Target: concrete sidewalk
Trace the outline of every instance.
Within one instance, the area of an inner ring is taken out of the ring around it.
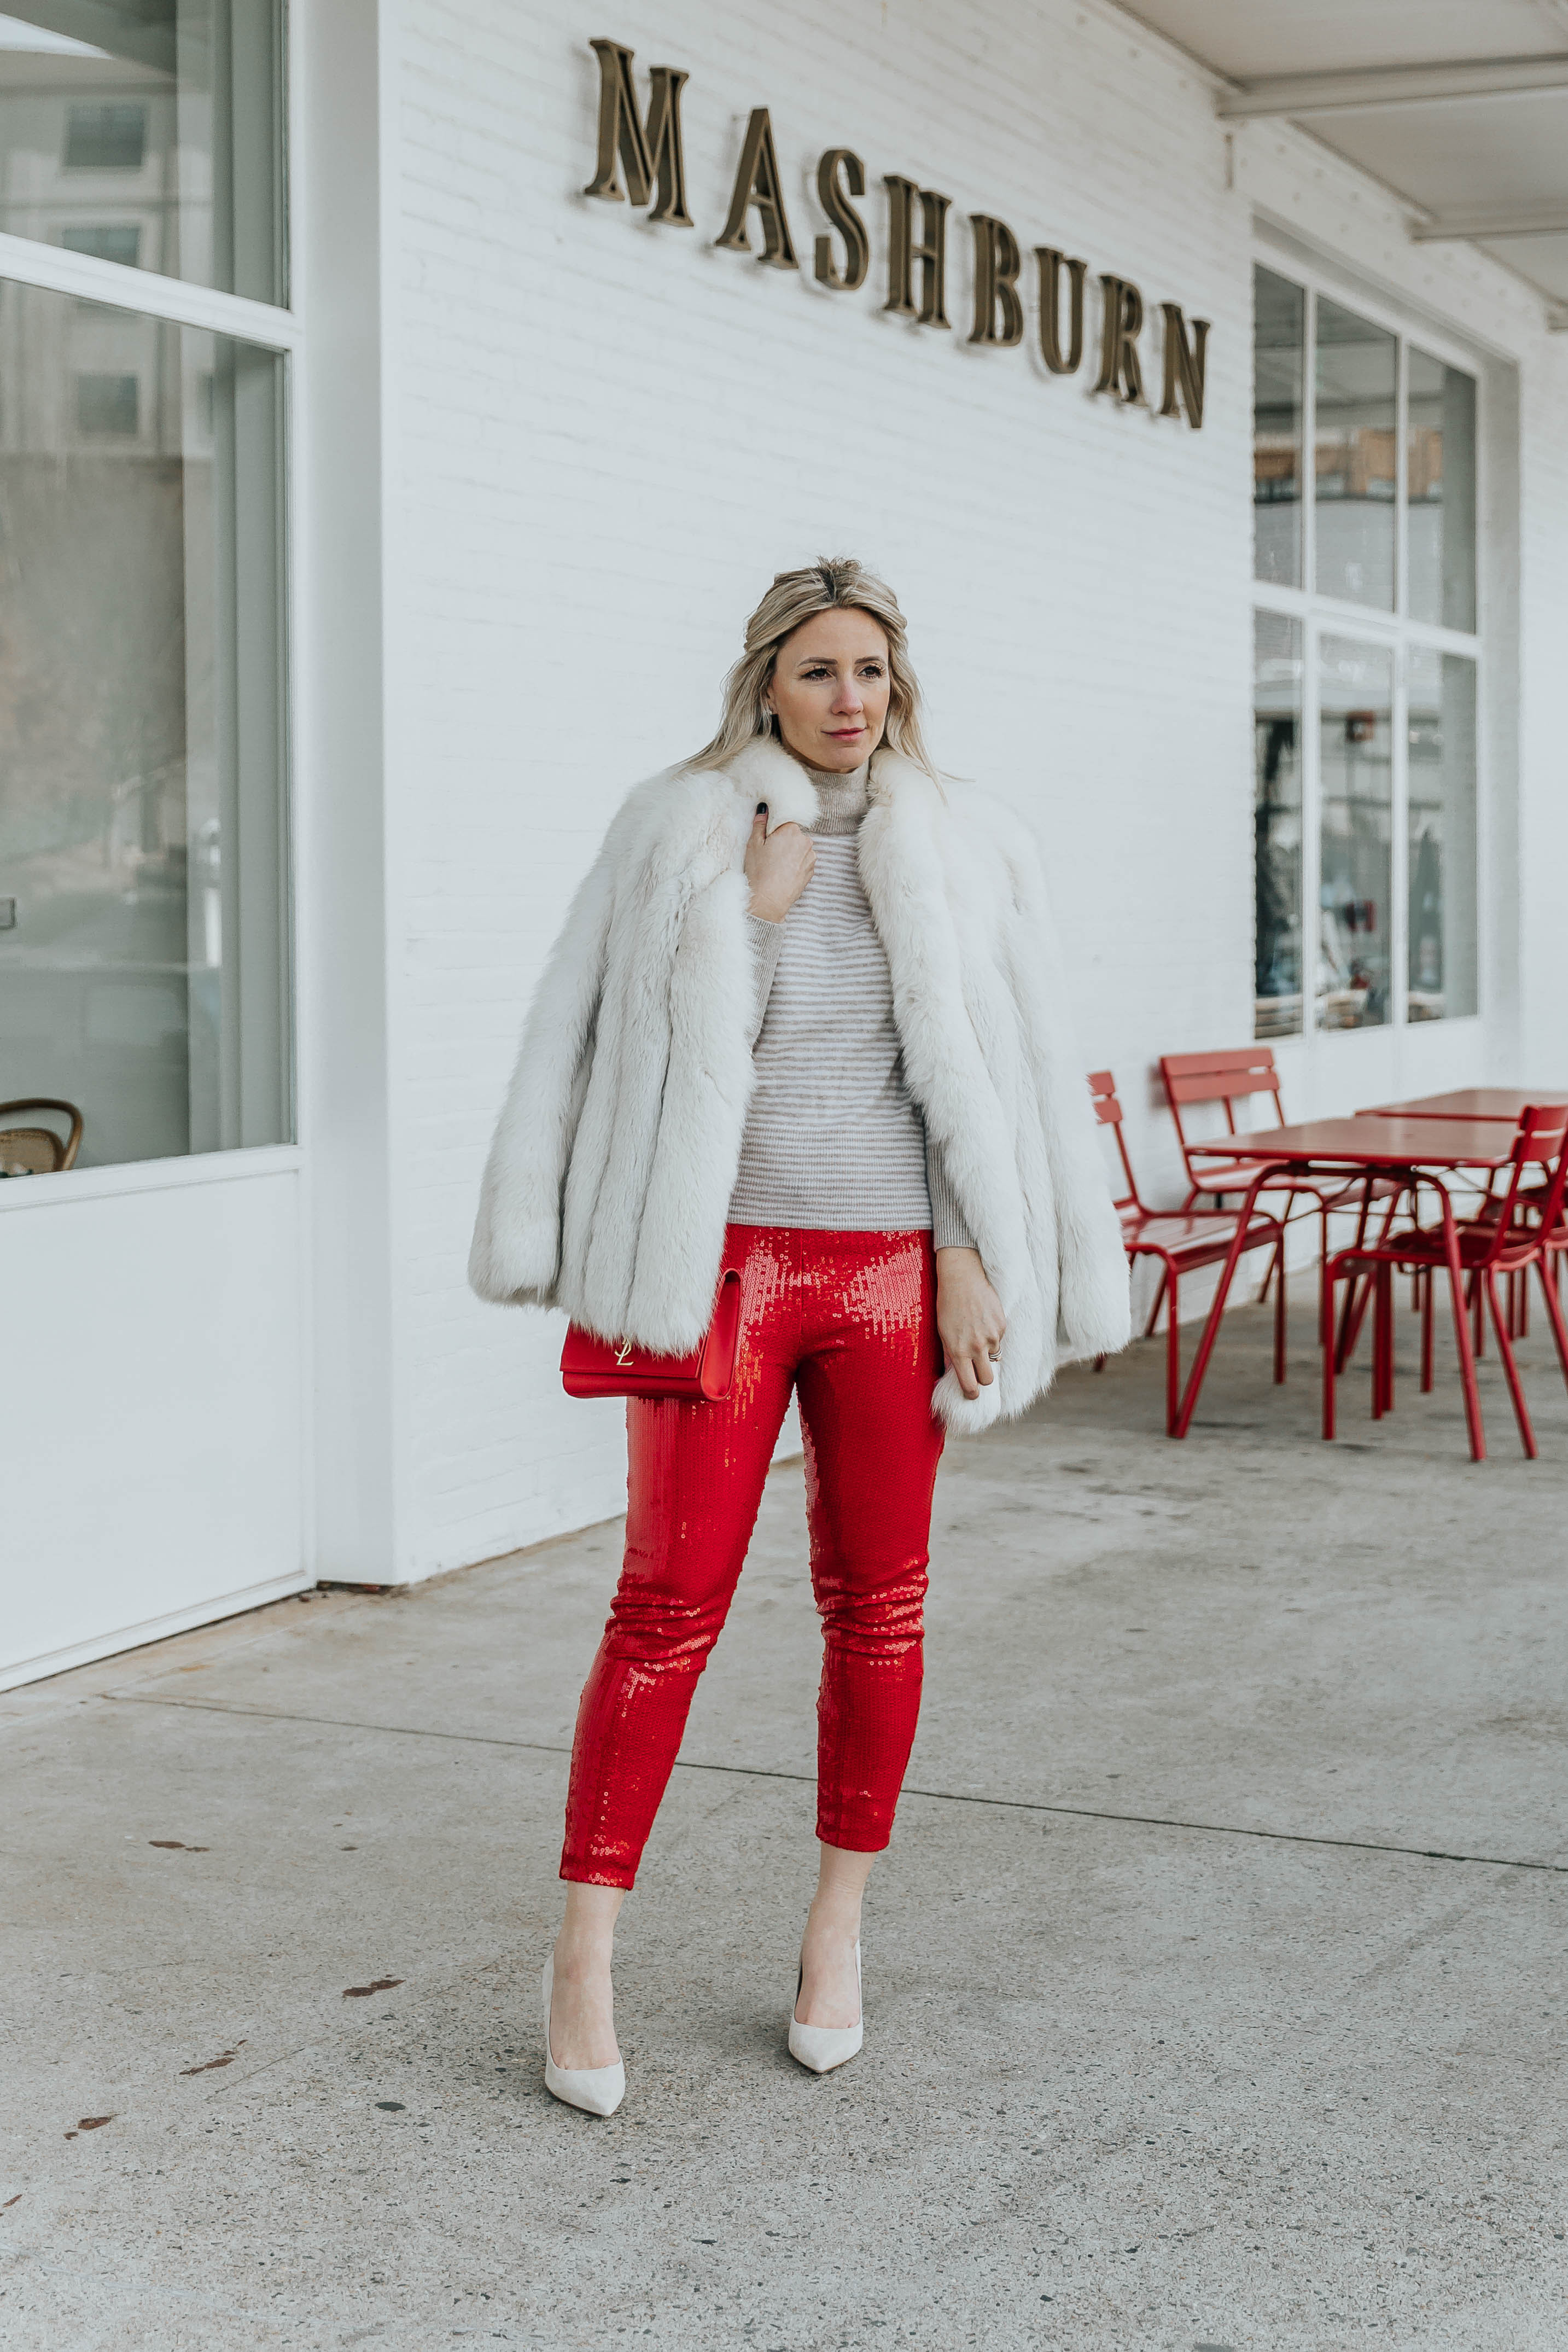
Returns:
[[[1406,1375],[1393,1421],[1367,1423],[1364,1365],[1345,1386],[1344,1441],[1320,1444],[1309,1316],[1296,1315],[1291,1387],[1268,1386],[1266,1316],[1232,1316],[1197,1427],[1180,1447],[1160,1435],[1158,1348],[1070,1377],[1033,1421],[950,1454],[938,1489],[925,1712],[894,1848],[873,1878],[865,1934],[866,2051],[840,2075],[808,2078],[783,2051],[797,1944],[810,1882],[816,1626],[805,1571],[799,1467],[774,1473],[752,1557],[622,1933],[617,2000],[631,2091],[611,2123],[576,2116],[543,2094],[537,1980],[557,1911],[556,1857],[571,1717],[617,1563],[612,1526],[401,1595],[292,1601],[0,1700],[5,1763],[6,2081],[0,2340],[13,2352],[248,2352],[251,2347],[620,2346],[826,2352],[826,2347],[1405,2347],[1555,2352],[1568,2340],[1563,2037],[1568,1855],[1563,1679],[1568,1399],[1542,1334],[1524,1350],[1543,1458],[1521,1459],[1494,1366],[1485,1380],[1491,1461],[1469,1465],[1448,1359],[1430,1400]]]

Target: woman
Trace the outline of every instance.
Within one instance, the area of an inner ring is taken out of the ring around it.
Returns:
[[[945,1427],[970,1431],[1028,1407],[1061,1361],[1116,1349],[1129,1336],[1126,1263],[1053,961],[1037,855],[1028,831],[999,803],[945,793],[924,747],[903,614],[883,583],[845,559],[779,575],[750,620],[716,738],[701,753],[631,792],[576,898],[537,993],[486,1173],[469,1276],[484,1298],[562,1307],[593,1331],[664,1353],[691,1350],[706,1332],[722,1269],[742,1272],[743,1328],[735,1382],[725,1402],[629,1400],[629,1507],[624,1570],[577,1717],[562,1864],[567,1908],[545,1980],[548,2086],[568,2103],[609,2114],[624,2093],[611,2002],[612,1927],[674,1765],[693,1690],[727,1612],[790,1390],[798,1393],[805,1440],[813,1584],[825,1631],[819,1718],[819,1885],[805,1927],[789,2047],[806,2066],[826,2072],[861,2047],[860,1908],[871,1864],[888,1839],[918,1714],[930,1504]]]

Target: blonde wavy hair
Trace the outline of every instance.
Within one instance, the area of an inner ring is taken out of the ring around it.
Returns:
[[[747,743],[762,736],[777,736],[777,721],[763,701],[782,643],[804,623],[832,609],[862,609],[881,625],[888,643],[890,695],[883,742],[920,766],[941,787],[922,733],[920,688],[908,656],[906,622],[892,589],[852,557],[840,557],[778,574],[747,624],[743,653],[726,678],[721,720],[715,737],[686,764],[695,769],[723,769]]]

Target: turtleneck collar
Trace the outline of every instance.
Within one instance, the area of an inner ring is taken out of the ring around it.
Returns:
[[[849,835],[856,832],[870,805],[869,760],[850,772],[805,770],[817,792],[820,814],[809,830],[819,835]]]

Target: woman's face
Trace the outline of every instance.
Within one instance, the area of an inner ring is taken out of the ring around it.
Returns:
[[[777,715],[784,747],[805,764],[821,771],[847,772],[858,767],[883,740],[890,693],[888,644],[880,624],[862,609],[833,608],[804,623],[781,643],[765,701]]]

